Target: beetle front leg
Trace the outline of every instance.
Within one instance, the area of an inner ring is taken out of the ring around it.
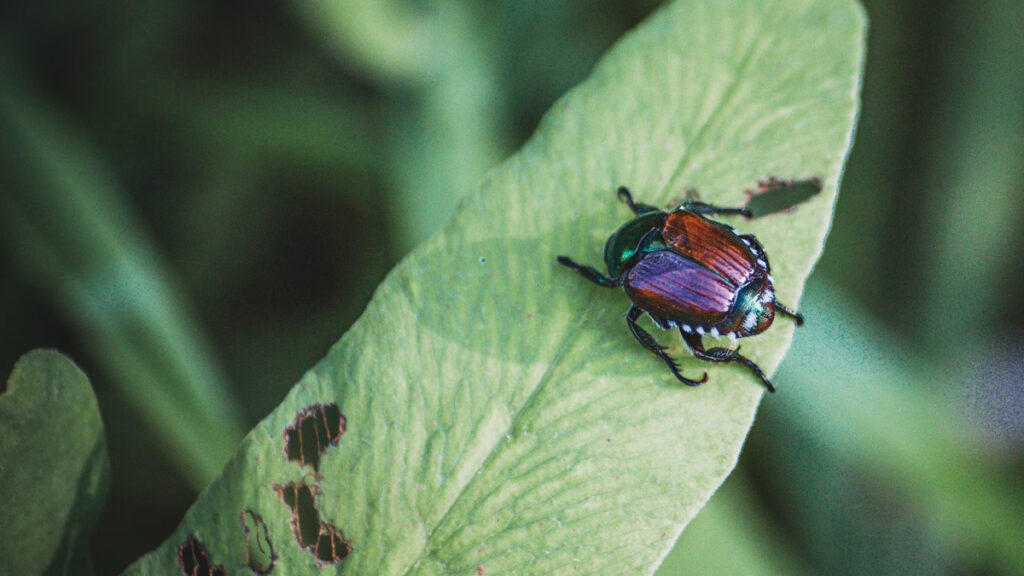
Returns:
[[[618,280],[606,276],[596,269],[590,266],[582,265],[565,256],[557,256],[557,262],[562,265],[576,270],[581,276],[594,283],[604,287],[612,288],[620,286]]]
[[[637,215],[659,211],[656,207],[645,204],[634,202],[633,198],[628,188],[624,186],[620,186],[617,191],[618,197],[629,206],[630,209]]]
[[[704,349],[701,336],[693,333],[687,333],[680,329],[683,339],[695,357],[704,360],[714,362],[738,362],[750,368],[759,378],[762,381],[769,392],[775,392],[775,388],[767,377],[757,364],[748,358],[738,353],[738,348],[735,350],[724,348],[718,348]]]
[[[639,343],[664,361],[669,367],[674,376],[681,382],[689,386],[697,386],[707,381],[707,373],[704,374],[700,380],[692,380],[685,377],[680,373],[678,366],[674,360],[665,352],[665,347],[660,344],[646,331],[641,327],[636,322],[644,312],[643,310],[634,305],[630,307],[626,317],[629,328]]]

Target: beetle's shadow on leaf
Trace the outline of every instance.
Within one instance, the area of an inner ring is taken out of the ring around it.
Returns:
[[[471,242],[446,247],[448,258],[461,264],[454,275],[442,279],[422,277],[411,281],[459,283],[461,294],[472,294],[472,300],[452,298],[439,303],[421,303],[416,319],[418,326],[456,347],[521,365],[527,365],[558,357],[565,348],[586,340],[588,348],[586,365],[573,368],[596,377],[629,378],[648,371],[664,371],[666,388],[681,387],[661,361],[639,346],[629,331],[625,318],[630,302],[621,289],[600,288],[555,261],[556,255],[567,250],[552,249],[538,241],[503,239],[499,241]],[[645,326],[679,361],[683,369],[700,377],[706,367],[685,350],[676,331],[664,331],[644,320]],[[592,247],[582,251],[583,243],[575,243],[574,252],[593,252]]]
[[[445,246],[446,260],[457,263],[440,276],[431,277],[424,271],[417,271],[421,276],[409,279],[418,326],[458,347],[517,363],[530,363],[545,355],[545,347],[551,343],[546,337],[557,331],[564,332],[572,326],[610,323],[624,312],[626,303],[620,290],[605,290],[587,283],[575,274],[556,263],[554,251],[543,247],[539,241],[502,238],[492,241],[468,242]],[[437,302],[437,292],[431,292],[432,301],[415,302],[419,291],[415,284],[436,282],[458,286],[458,294],[444,292]],[[571,311],[568,320],[565,310]]]

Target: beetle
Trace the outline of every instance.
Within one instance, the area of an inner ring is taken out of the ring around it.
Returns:
[[[735,349],[716,347],[704,349],[703,336],[726,336],[732,341],[761,333],[770,327],[777,312],[791,317],[799,327],[804,322],[800,313],[776,301],[767,255],[754,235],[737,233],[730,225],[709,218],[721,215],[754,216],[748,208],[722,208],[687,198],[673,211],[664,211],[652,206],[635,202],[629,190],[623,186],[618,188],[618,196],[635,215],[607,239],[604,251],[607,276],[593,267],[580,264],[565,256],[557,256],[557,262],[574,270],[591,282],[606,288],[622,287],[632,303],[626,315],[627,325],[638,342],[665,362],[675,377],[685,385],[696,386],[707,381],[707,372],[698,381],[683,376],[677,364],[653,336],[636,322],[645,313],[662,329],[678,328],[685,344],[697,359],[718,363],[739,363],[749,368],[771,393],[775,388],[758,365]],[[762,187],[784,187],[794,182],[771,179],[762,183]]]

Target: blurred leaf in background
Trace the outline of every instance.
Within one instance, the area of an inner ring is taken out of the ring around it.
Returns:
[[[170,400],[184,405],[206,397],[228,407],[222,421],[205,410],[196,413],[235,437],[278,404],[287,389],[359,315],[375,286],[404,252],[433,231],[482,171],[517,147],[534,129],[541,113],[587,74],[601,52],[659,3],[578,1],[221,3],[9,1],[0,7],[0,91],[4,94],[0,221],[11,222],[13,205],[39,215],[30,230],[5,227],[0,238],[0,358],[7,367],[32,347],[60,347],[92,377],[110,441],[112,492],[92,543],[98,573],[115,573],[169,535],[219,457],[191,465],[140,409],[124,383],[172,378],[195,380],[197,397],[183,395]],[[972,516],[943,503],[1013,510],[1024,499],[1024,4],[1015,0],[864,2],[871,23],[861,119],[818,286],[802,308],[809,321],[776,379],[781,392],[772,397],[740,463],[749,483],[707,509],[712,541],[730,537],[736,558],[765,558],[758,573],[1024,574],[998,544],[1019,535],[1019,524],[969,531]],[[868,347],[876,389],[899,388],[886,402],[904,403],[958,415],[960,433],[949,438],[946,419],[903,417],[902,403],[872,413],[875,394],[855,394]],[[836,410],[836,422],[857,422],[873,434],[859,434],[861,427],[831,436],[794,390],[853,387]],[[121,315],[105,316],[94,283],[132,277],[134,283],[112,285],[133,303],[162,303],[157,308],[120,307]],[[31,190],[88,183],[104,201],[45,202]],[[824,350],[804,338],[832,337],[811,327],[835,324],[895,339],[856,337]],[[944,438],[941,449],[874,450],[876,440]],[[701,573],[666,564],[662,574]],[[100,177],[85,180],[65,175],[71,169]],[[942,482],[944,469],[970,463]]]
[[[86,377],[71,361],[54,351],[39,350],[24,354],[0,388],[0,526],[4,527],[0,541],[0,574],[90,574],[91,570],[89,539],[92,528],[101,511],[109,480],[109,463],[102,424],[95,396]]]

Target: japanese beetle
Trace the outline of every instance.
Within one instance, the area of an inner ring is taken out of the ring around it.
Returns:
[[[575,270],[587,280],[607,288],[623,287],[632,302],[626,316],[627,325],[639,343],[664,361],[678,380],[691,387],[708,381],[706,372],[698,381],[683,377],[676,363],[652,335],[638,325],[637,320],[646,312],[661,329],[678,328],[684,342],[696,358],[712,362],[736,362],[749,367],[771,393],[774,386],[757,364],[734,349],[716,347],[705,349],[701,338],[726,336],[732,341],[761,333],[771,325],[777,312],[790,316],[800,326],[803,322],[802,315],[776,301],[767,255],[755,236],[739,234],[731,226],[708,218],[717,215],[753,215],[747,208],[723,208],[688,199],[675,209],[668,212],[634,201],[628,189],[620,186],[618,195],[636,215],[607,239],[604,253],[608,276],[593,267],[579,264],[565,256],[559,256],[556,262]],[[795,183],[771,179],[762,183],[762,187],[785,187]],[[820,181],[808,180],[796,184],[812,183],[820,188]]]

